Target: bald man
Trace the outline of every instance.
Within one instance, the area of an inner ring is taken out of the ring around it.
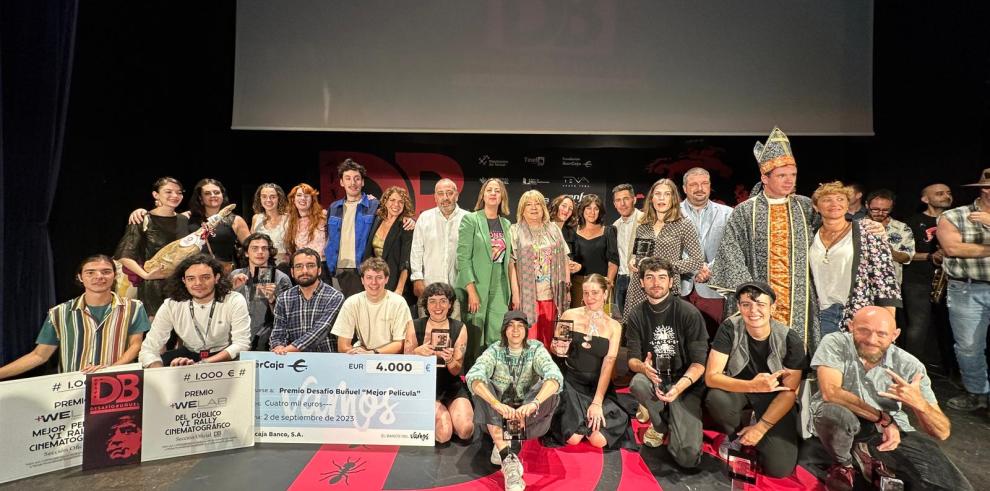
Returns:
[[[818,374],[819,391],[812,396],[813,428],[833,461],[825,485],[832,490],[851,490],[854,478],[853,461],[857,463],[864,474],[881,465],[894,474],[912,489],[970,490],[972,486],[955,465],[950,462],[937,444],[930,439],[916,436],[905,411],[910,408],[922,430],[942,441],[950,436],[951,423],[939,407],[924,366],[916,357],[893,344],[900,333],[890,312],[882,307],[870,306],[857,311],[850,324],[850,331],[833,333],[824,337],[810,365]]]
[[[452,180],[445,178],[436,183],[434,196],[437,206],[422,213],[414,231],[410,254],[410,276],[415,296],[420,297],[426,285],[438,282],[454,285],[457,274],[457,266],[456,253],[460,222],[468,212],[457,205],[459,194],[456,184]],[[460,319],[460,309],[455,300],[453,317]],[[425,309],[420,308],[420,316],[426,315]]]

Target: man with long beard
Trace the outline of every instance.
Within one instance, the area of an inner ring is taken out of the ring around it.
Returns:
[[[824,337],[811,363],[817,371],[820,390],[812,398],[813,423],[817,434],[833,461],[825,484],[832,490],[851,490],[854,482],[854,458],[865,475],[883,466],[914,489],[935,489],[956,490],[973,489],[970,483],[931,439],[916,436],[904,408],[911,408],[917,422],[926,433],[943,441],[950,436],[951,424],[939,407],[923,364],[914,356],[893,344],[900,332],[891,313],[882,307],[870,306],[857,311],[850,324],[850,331],[832,333]]]
[[[280,294],[275,304],[275,317],[271,340],[272,351],[278,354],[303,351],[308,352],[333,352],[336,344],[330,337],[330,331],[345,298],[342,293],[320,280],[322,265],[318,251],[308,248],[302,248],[294,253],[290,259],[291,273],[297,285]]]

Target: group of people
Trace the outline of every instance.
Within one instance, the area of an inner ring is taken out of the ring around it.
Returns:
[[[990,277],[990,168],[976,184],[982,194],[972,205],[952,209],[949,188],[935,183],[921,192],[926,211],[905,224],[889,217],[896,197],[887,190],[874,191],[860,204],[862,191],[837,181],[820,185],[810,198],[794,194],[798,168],[785,133],[776,129],[754,149],[762,178],[751,198],[733,208],[712,201],[710,175],[700,167],[683,175],[684,201],[675,182],[663,178],[652,185],[640,210],[633,186],[624,183],[611,190],[618,220],[604,224],[605,206],[598,196],[546,198],[536,189],[522,193],[511,223],[507,186],[495,177],[484,182],[472,212],[459,208],[457,184],[445,178],[435,184],[436,205],[413,220],[413,207],[404,188],[388,187],[380,200],[364,193],[365,168],[350,159],[340,164],[337,174],[346,196],[323,211],[314,188],[302,183],[286,194],[276,183],[258,187],[250,226],[237,216],[219,224],[201,253],[185,259],[171,275],[144,269],[144,262],[166,244],[190,232],[229,203],[222,184],[209,178],[198,182],[187,213],[177,213],[184,190],[175,178],[158,179],[152,192],[156,208],[136,211],[114,257],[136,285],[135,300],[114,291],[116,270],[113,258],[101,255],[85,258],[76,274],[86,293],[51,309],[33,352],[1,368],[0,379],[40,366],[59,350],[61,371],[89,371],[138,359],[145,368],[226,361],[247,350],[404,354],[437,357],[436,440],[472,439],[476,426],[493,438],[492,463],[502,467],[506,489],[524,489],[518,441],[545,436],[564,444],[614,448],[632,443],[630,416],[649,424],[642,443],[666,447],[677,464],[688,469],[701,463],[703,412],[727,436],[723,449],[753,447],[763,474],[783,477],[794,472],[805,420],[833,460],[826,483],[832,489],[851,489],[855,466],[884,466],[906,482],[923,489],[973,489],[932,440],[916,436],[906,413],[929,435],[945,440],[951,427],[935,398],[922,356],[937,308],[932,275],[944,270],[956,355],[967,393],[947,403],[966,411],[987,407],[988,381],[984,356]],[[633,375],[628,386],[640,409],[622,407],[613,381],[621,364]],[[561,322],[570,325],[566,338],[555,327]],[[232,268],[238,253],[246,267]]]

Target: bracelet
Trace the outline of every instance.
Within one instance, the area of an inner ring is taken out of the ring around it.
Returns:
[[[690,384],[688,385],[692,385],[696,382],[693,379],[686,375],[682,375],[680,378],[686,379],[689,380]]]
[[[771,423],[762,417],[760,417],[759,420],[761,422],[768,426],[768,429],[773,427],[775,424],[776,423]]]
[[[591,402],[590,405],[596,405],[601,407],[602,405],[602,403]]]

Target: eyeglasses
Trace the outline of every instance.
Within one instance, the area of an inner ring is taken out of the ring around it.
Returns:
[[[444,305],[449,305],[449,302],[447,298],[441,298],[433,299],[435,298],[431,298],[427,300],[427,305],[437,305],[441,306]]]
[[[302,263],[293,265],[292,269],[298,271],[310,269],[314,270],[319,269],[319,265],[315,263]]]
[[[881,214],[888,214],[893,210],[889,209],[869,208],[868,208],[868,211],[872,213]]]
[[[216,190],[218,191],[210,191],[204,190],[200,193],[204,196],[222,196],[222,191]]]

